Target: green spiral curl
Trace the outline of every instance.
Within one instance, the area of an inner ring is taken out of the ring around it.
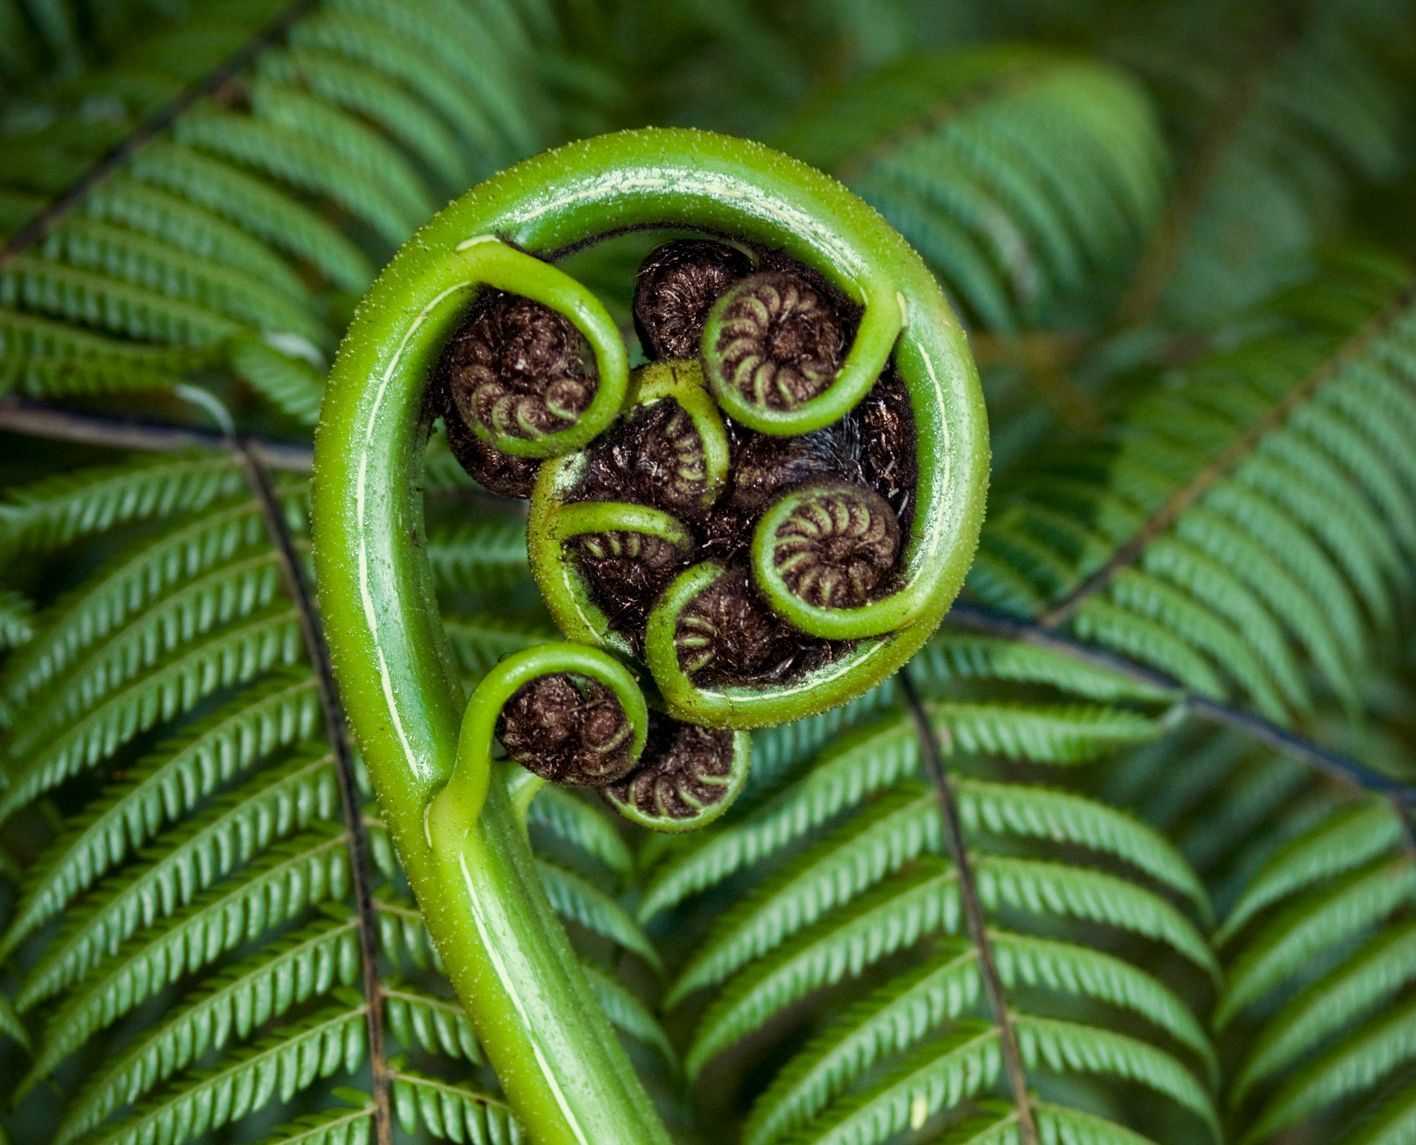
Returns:
[[[540,1142],[668,1141],[668,1137],[601,1012],[543,892],[525,834],[524,810],[538,784],[497,753],[546,734],[571,746],[549,771],[594,784],[631,820],[675,830],[721,815],[747,775],[748,730],[844,703],[895,671],[934,631],[961,584],[981,526],[988,451],[981,393],[962,331],[923,262],[876,213],[828,177],[756,144],[693,131],[649,130],[600,137],[531,159],[483,184],[441,212],[400,251],[361,304],[332,373],[315,450],[315,562],[328,640],[340,688],[389,828],[447,969],[511,1102]],[[465,698],[438,611],[422,535],[421,467],[433,411],[459,419],[448,438],[474,466],[492,456],[502,486],[531,492],[527,547],[538,586],[566,640],[504,660]],[[560,255],[612,234],[649,228],[694,232],[715,252],[700,275],[686,246],[642,276],[663,289],[634,309],[644,345],[663,358],[631,373],[624,341],[600,301],[553,264]],[[553,332],[553,385],[539,392],[529,375],[502,380],[478,330],[493,329],[514,373],[530,326]],[[601,480],[617,461],[612,442],[637,432],[653,437],[636,484]],[[840,479],[834,458],[849,438],[854,478]],[[433,394],[429,379],[451,376],[461,390]],[[604,589],[617,576],[635,591],[622,599]]]

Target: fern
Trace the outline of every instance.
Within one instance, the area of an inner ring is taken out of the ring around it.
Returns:
[[[1303,682],[1306,647],[1334,693],[1351,704],[1358,689],[1355,667],[1407,584],[1413,529],[1409,452],[1392,441],[1389,425],[1416,426],[1411,389],[1399,381],[1412,349],[1409,291],[1396,289],[1406,271],[1398,265],[1371,260],[1337,266],[1331,278],[1278,300],[1252,320],[1259,333],[1186,369],[1182,385],[1139,401],[1113,437],[1029,480],[991,520],[970,583],[981,596],[1000,607],[1041,617],[1166,671],[1203,695],[1244,694],[1275,720],[1286,721],[1311,708]],[[1234,536],[1258,540],[1241,551],[1251,560],[1234,561]],[[1064,514],[1064,505],[1085,505],[1086,524]]]
[[[129,94],[114,126],[134,126],[166,105],[184,102],[168,136],[139,150],[121,172],[96,183],[77,210],[55,221],[43,242],[0,268],[10,383],[34,394],[166,385],[212,370],[243,380],[287,414],[310,425],[317,410],[319,371],[300,378],[306,357],[324,367],[344,315],[305,279],[307,270],[343,290],[362,290],[376,266],[361,249],[360,227],[373,229],[385,254],[403,240],[448,193],[535,147],[541,136],[524,109],[533,100],[517,72],[532,43],[518,14],[504,12],[499,43],[472,28],[456,7],[429,1],[410,9],[342,2],[293,20],[268,5],[216,5],[202,22],[174,24],[82,84],[58,85],[42,99],[46,114],[74,127],[84,122],[83,96],[91,86]],[[240,111],[153,82],[157,60],[181,60],[193,81],[255,61]],[[99,159],[111,140],[76,141],[67,152],[74,164]],[[28,191],[23,172],[0,169],[0,183]],[[376,105],[357,74],[391,98]],[[321,216],[326,204],[348,218],[331,223]]]
[[[1124,76],[1096,64],[1028,47],[972,50],[910,60],[817,100],[803,109],[782,138],[783,148],[845,179],[896,224],[985,325],[1006,331],[1036,321],[1084,281],[1090,269],[1124,253],[1152,223],[1161,203],[1161,153],[1157,127],[1145,98]]]
[[[1000,1079],[999,1030],[972,1018],[982,1006],[978,948],[957,943],[965,913],[957,870],[929,856],[944,847],[937,795],[915,781],[919,746],[900,714],[823,751],[791,781],[720,834],[661,858],[647,886],[646,910],[654,915],[751,873],[750,889],[695,942],[666,999],[672,1006],[707,985],[718,991],[697,1022],[686,1065],[695,1074],[768,1021],[823,990],[861,994],[793,1055],[759,1098],[746,1125],[745,1140],[881,1140],[948,1110],[956,1113]],[[974,844],[971,860],[983,908],[1043,933],[990,928],[987,954],[1008,989],[1145,1016],[1171,1015],[1162,1025],[1180,1050],[1109,1041],[1108,1028],[1039,1016],[1031,1027],[1018,1015],[1016,1032],[1031,1069],[1061,1073],[1130,1070],[1209,1122],[1217,1118],[1200,1079],[1215,1068],[1208,1037],[1193,1010],[1150,972],[1099,945],[1128,933],[1169,947],[1207,973],[1217,970],[1201,931],[1161,894],[1094,866],[1008,855],[1011,848],[1083,848],[1148,877],[1207,912],[1207,894],[1181,857],[1153,830],[1079,795],[1025,783],[966,777],[956,781],[960,817]],[[1046,722],[1002,745],[1009,755],[1050,766],[1089,756],[1111,737],[1105,707]],[[930,712],[943,744],[962,754],[995,753],[1001,745],[988,737],[955,736],[955,707],[945,703]],[[1164,725],[1136,721],[1131,736],[1156,737]],[[1088,925],[1063,929],[1072,939],[1051,932],[1068,916]],[[880,976],[909,952],[914,967]],[[967,706],[960,706],[957,727],[973,727]],[[1182,1060],[1193,1053],[1203,1064],[1199,1074]],[[1095,729],[1101,739],[1085,745],[1085,729]]]
[[[750,784],[728,817],[697,836],[644,837],[581,793],[542,790],[526,812],[543,879],[591,985],[677,1140],[1124,1145],[1324,1139],[1395,1145],[1416,1133],[1410,649],[1416,528],[1416,321],[1410,268],[1412,11],[1408,0],[1281,6],[1181,0],[1117,10],[899,0],[796,6],[590,3],[332,0],[300,3],[0,0],[0,886],[0,1142],[517,1142],[530,1140],[455,1001],[350,746],[326,718],[327,666],[307,639],[308,441],[338,337],[379,266],[439,205],[493,171],[556,140],[639,122],[689,122],[773,140],[848,182],[917,246],[971,325],[994,425],[995,483],[985,537],[964,598],[907,670],[933,742],[899,678],[822,716],[755,733]],[[502,656],[555,635],[529,586],[521,515],[469,486],[443,438],[428,448],[425,544],[456,665],[470,685]],[[628,331],[634,236],[573,256]]]
[[[1128,304],[1132,317],[1141,318],[1154,308],[1162,320],[1204,327],[1253,303],[1278,285],[1314,244],[1331,233],[1346,196],[1364,179],[1388,179],[1399,170],[1409,95],[1397,80],[1413,49],[1408,2],[1358,0],[1306,10],[1283,11],[1247,5],[1219,15],[1225,34],[1182,24],[1174,10],[1140,14],[1139,25],[1117,36],[1116,54],[1152,79],[1172,110],[1182,163],[1167,226],[1159,231]]]

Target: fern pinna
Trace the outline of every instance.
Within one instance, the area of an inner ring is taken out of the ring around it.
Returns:
[[[1406,1142],[1416,1125],[1411,927],[1411,575],[1416,538],[1416,326],[1410,234],[1412,11],[1407,0],[1281,5],[1190,0],[1100,10],[1017,4],[655,5],[439,0],[402,4],[0,0],[0,846],[0,1141],[504,1142],[537,1139],[453,994],[343,724],[310,583],[310,436],[336,346],[378,267],[449,198],[542,147],[617,127],[680,122],[760,137],[845,181],[918,249],[967,323],[988,402],[994,468],[988,518],[963,594],[906,670],[842,706],[754,733],[751,772],[723,818],[692,835],[648,834],[579,791],[545,786],[525,808],[536,876],[597,1002],[674,1141]],[[559,636],[532,583],[522,513],[470,483],[440,431],[429,444],[422,489],[427,561],[458,687]],[[557,264],[592,289],[635,353],[634,271],[666,234],[631,233],[569,253]]]

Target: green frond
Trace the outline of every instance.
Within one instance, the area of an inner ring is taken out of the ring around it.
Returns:
[[[1172,384],[1152,390],[1123,412],[1118,427],[1027,478],[986,525],[973,588],[997,605],[1045,613],[1052,607],[1080,636],[1157,667],[1207,696],[1239,694],[1279,723],[1313,704],[1306,678],[1309,656],[1338,696],[1352,705],[1361,685],[1358,666],[1410,583],[1410,554],[1416,550],[1416,466],[1399,442],[1416,420],[1416,398],[1402,380],[1400,363],[1412,348],[1411,298],[1396,286],[1409,271],[1389,259],[1334,266],[1326,276],[1273,300],[1238,327],[1231,344],[1186,365]],[[1311,314],[1331,310],[1350,295],[1357,298],[1319,325]]]
[[[170,388],[174,375],[210,366],[215,350],[184,347],[153,347],[79,329],[62,322],[0,310],[0,351],[6,360],[0,383],[26,393],[59,396],[110,392],[117,390],[149,390]]]
[[[7,371],[30,393],[45,395],[213,382],[209,367],[240,379],[283,413],[309,426],[317,409],[321,368],[347,315],[347,301],[321,288],[359,293],[382,260],[448,196],[545,141],[536,115],[535,41],[521,12],[509,7],[488,13],[421,0],[392,12],[367,4],[327,4],[299,15],[284,36],[264,36],[274,5],[215,6],[189,12],[120,53],[87,84],[50,91],[42,131],[17,119],[18,142],[49,150],[44,161],[0,162],[0,186],[18,229],[67,185],[76,185],[152,113],[244,45],[251,63],[238,76],[242,100],[191,100],[161,136],[124,156],[120,170],[92,181],[46,236],[0,270],[0,324],[48,322],[60,329],[48,337],[13,326]],[[94,117],[90,89],[108,96],[103,116]],[[175,348],[205,348],[210,354],[173,355]]]
[[[1388,802],[1367,801],[1336,808],[1314,827],[1286,843],[1249,881],[1243,895],[1230,911],[1214,938],[1220,945],[1227,943],[1253,918],[1273,904],[1325,879],[1350,871],[1401,843],[1402,822]]]
[[[1046,1141],[1055,1141],[1069,1145],[1155,1145],[1152,1139],[1096,1115],[1068,1107],[1035,1101],[1032,1106],[1034,1123]],[[981,1103],[984,1108],[994,1109],[992,1113],[970,1120],[945,1139],[948,1145],[1015,1145],[1022,1140],[1016,1112],[997,1102]]]
[[[34,636],[33,605],[23,594],[13,590],[2,590],[0,594],[0,649],[13,649],[25,644]]]
[[[104,957],[112,956],[130,935],[169,917],[276,841],[336,817],[340,805],[330,752],[314,748],[263,770],[171,831],[157,837],[150,853],[138,852],[135,865],[97,887],[66,917],[64,932],[49,944],[47,957],[52,965],[67,967],[66,978],[78,977]]]
[[[758,1017],[777,1012],[814,989],[837,982],[914,943],[927,934],[956,931],[960,920],[954,873],[941,862],[931,862],[900,873],[765,956],[759,958],[723,941],[723,956],[713,962],[700,958],[694,961],[694,980],[682,973],[675,983],[674,995],[686,995],[690,990],[729,977],[737,966],[748,966],[714,999],[715,1021],[730,1025],[729,1013],[739,1008],[750,1025]]]
[[[247,337],[235,339],[227,345],[227,361],[236,375],[275,407],[302,425],[313,426],[317,421],[324,394],[325,366],[322,358],[309,343],[278,334],[263,338]]]
[[[979,754],[989,754],[1026,762],[1071,764],[1089,761],[1110,750],[1142,742],[1158,734],[1162,725],[1154,718],[1135,711],[1091,705],[977,704],[944,703],[930,707],[943,741],[953,750]]]
[[[917,1130],[943,1108],[959,1106],[973,1096],[991,1089],[1003,1069],[997,1028],[977,1021],[957,1022],[949,1034],[923,1046],[874,1085],[827,1110],[797,1136],[797,1140],[832,1145],[875,1145],[909,1129]],[[750,1145],[765,1145],[776,1137],[751,1138]]]
[[[1169,1053],[1131,1036],[1076,1022],[1019,1015],[1014,1022],[1025,1065],[1059,1074],[1105,1074],[1150,1088],[1193,1114],[1209,1130],[1212,1140],[1221,1140],[1219,1121],[1211,1095],[1189,1070]]]
[[[332,154],[364,184],[378,186],[387,198],[416,222],[431,215],[439,206],[403,151],[365,122],[340,108],[295,86],[258,75],[251,83],[252,108],[259,120],[277,127],[304,147],[319,146],[318,154]]]
[[[446,1055],[475,1065],[483,1062],[484,1058],[471,1022],[458,1001],[432,995],[407,983],[386,983],[381,989],[388,1031],[404,1046],[420,1048],[428,1053]]]
[[[1287,631],[1306,652],[1326,683],[1351,707],[1354,703],[1351,682],[1354,675],[1353,657],[1360,639],[1360,626],[1354,615],[1340,624],[1329,609],[1320,606],[1312,588],[1278,556],[1237,525],[1234,514],[1224,515],[1205,507],[1195,507],[1178,522],[1173,538],[1162,538],[1149,548],[1144,559],[1148,568],[1155,561],[1191,559],[1182,545],[1203,553],[1212,561],[1209,567],[1222,569],[1236,592],[1250,592],[1262,602],[1281,633]],[[1319,576],[1333,574],[1323,562]],[[1276,647],[1270,653],[1273,662],[1280,661]],[[1278,670],[1291,671],[1293,655],[1286,656],[1290,666]],[[1309,706],[1310,696],[1299,706]],[[1267,637],[1271,646],[1275,637]]]
[[[618,980],[592,962],[582,962],[582,969],[597,1000],[612,1024],[616,1029],[653,1047],[671,1067],[677,1065],[678,1057],[663,1026],[642,1000]]]
[[[172,134],[176,142],[199,153],[256,172],[314,196],[327,197],[374,230],[390,248],[402,240],[429,212],[418,213],[412,205],[402,201],[379,179],[367,179],[367,173],[346,160],[332,144],[270,120],[206,108],[183,117]]]
[[[722,882],[738,871],[758,863],[799,840],[843,810],[915,773],[918,765],[918,737],[906,716],[895,716],[849,733],[824,751],[804,777],[742,818],[731,818],[714,832],[698,835],[650,873],[639,908],[640,918],[649,919],[697,893]]]
[[[661,960],[651,941],[628,911],[587,879],[556,864],[541,860],[538,865],[542,884],[553,907],[562,918],[580,925],[638,955],[657,970]]]
[[[13,259],[0,276],[0,307],[19,308],[77,325],[86,325],[134,340],[198,348],[210,346],[241,329],[239,322],[197,304],[171,298],[165,292],[123,282],[105,274],[41,261],[28,255]]]
[[[198,642],[178,657],[151,670],[77,718],[60,734],[20,759],[13,784],[0,801],[0,819],[4,819],[29,802],[87,768],[92,767],[119,746],[157,723],[187,712],[216,691],[249,681],[278,664],[297,663],[303,651],[295,610],[283,604]]]
[[[11,657],[5,668],[5,694],[18,703],[57,676],[81,653],[175,589],[268,541],[258,505],[245,498],[227,504],[214,506],[193,521],[184,520],[155,539],[143,542],[128,555],[113,560],[106,571],[48,609],[40,619],[40,639],[29,652]]]
[[[454,186],[465,169],[466,160],[453,130],[440,118],[435,109],[426,106],[399,83],[326,52],[297,48],[264,57],[257,64],[258,74],[285,84],[302,83],[308,90],[333,105],[371,121],[409,153],[433,169],[442,185]]]
[[[1123,608],[1107,600],[1093,598],[1086,601],[1077,611],[1074,621],[1075,632],[1081,637],[1109,647],[1135,660],[1156,666],[1193,691],[1205,696],[1220,697],[1226,692],[1219,675],[1211,662],[1161,623]]]
[[[154,933],[137,935],[110,961],[100,963],[81,992],[73,993],[51,1018],[41,1055],[59,1061],[96,1031],[134,1008],[163,986],[212,963],[220,955],[290,920],[305,908],[341,897],[347,891],[348,871],[347,839],[327,831],[302,836],[274,847],[243,871],[233,886],[219,885]],[[17,1002],[23,1011],[84,980],[85,965],[72,961],[38,966],[25,981]]]
[[[1288,1067],[1315,1047],[1326,1046],[1341,1027],[1383,1005],[1416,976],[1416,923],[1407,920],[1385,934],[1378,935],[1350,959],[1307,988],[1267,1021],[1234,1082],[1232,1100],[1237,1105],[1254,1086]]]
[[[1325,1050],[1318,1059],[1293,1075],[1258,1115],[1245,1141],[1260,1141],[1335,1102],[1378,1083],[1395,1069],[1416,1059],[1416,1001],[1409,1000],[1389,1010],[1380,1020],[1361,1028]]]
[[[552,785],[546,785],[535,795],[528,812],[528,825],[545,831],[549,836],[574,847],[584,855],[599,862],[616,875],[629,876],[633,869],[633,857],[627,844],[606,811],[573,793]]]
[[[1226,988],[1216,1009],[1215,1021],[1221,1028],[1246,1007],[1254,1003],[1324,952],[1364,932],[1416,895],[1416,865],[1385,857],[1368,863],[1280,913],[1278,917],[1258,931],[1238,955],[1228,972]]]
[[[340,11],[330,7],[317,12],[293,29],[290,39],[292,52],[313,51],[328,55],[407,90],[423,107],[451,126],[465,150],[458,160],[465,178],[481,172],[482,164],[495,168],[499,160],[510,157],[505,140],[500,137],[496,123],[479,101],[462,98],[453,71],[442,58],[430,57],[404,38],[389,35],[373,15],[352,6]],[[469,157],[476,166],[468,172]]]
[[[981,993],[977,949],[969,949],[948,957],[938,957],[887,983],[835,1019],[783,1068],[757,1102],[745,1136],[751,1141],[768,1141],[792,1132],[882,1060],[911,1048],[939,1027],[973,1010]],[[1068,996],[1086,997],[1137,1014],[1193,1051],[1212,1068],[1212,1050],[1201,1026],[1186,1004],[1151,975],[1109,954],[1054,940],[994,932],[988,938],[1003,983],[1010,991],[1024,986]],[[709,1008],[688,1058],[690,1073],[752,1028],[740,1022],[737,1029],[714,1024],[714,1009]]]
[[[916,786],[894,791],[827,835],[757,887],[750,895],[721,917],[665,997],[670,1007],[699,987],[723,980],[750,960],[766,953],[820,918],[855,899],[912,860],[940,847],[939,815],[935,796]]]
[[[911,677],[922,696],[928,699],[958,695],[960,681],[992,679],[1060,686],[1068,671],[1054,654],[1014,643],[940,633],[910,662]],[[769,789],[840,737],[851,738],[856,727],[874,715],[893,709],[897,720],[901,697],[896,680],[888,680],[844,705],[817,715],[757,731],[753,739],[753,766],[749,784],[751,789]],[[1149,699],[1155,694],[1146,690],[1127,692],[1125,683],[1109,673],[1082,668],[1076,693],[1082,697],[1120,687],[1127,698]],[[989,722],[988,713],[978,713],[976,724],[981,727]],[[965,706],[962,721],[967,723],[970,710]],[[1063,705],[1044,710],[1058,713]]]
[[[838,739],[851,739],[862,724],[869,726],[871,718],[895,703],[895,684],[891,681],[874,688],[849,703],[814,716],[759,730],[754,733],[752,743],[752,767],[749,779],[749,791],[768,790],[788,777],[798,768],[812,761],[817,754]]]
[[[526,521],[517,515],[499,519],[488,514],[481,519],[433,531],[429,536],[426,550],[435,581],[440,589],[481,594],[493,594],[529,577],[526,546]]]
[[[309,304],[310,288],[286,261],[241,227],[224,220],[216,214],[177,195],[145,185],[121,173],[93,189],[84,200],[82,215],[160,242],[187,255],[241,274],[260,283],[279,297]],[[61,222],[53,233],[67,235],[70,226],[79,220]]]
[[[245,492],[245,480],[230,459],[209,454],[174,458],[155,457],[137,458],[115,466],[89,469],[77,476],[59,475],[10,491],[0,506],[0,554],[58,549],[77,540],[134,523],[199,512],[216,502]]]
[[[356,982],[360,971],[357,923],[328,921],[314,924],[257,952],[217,977],[199,994],[126,1050],[89,1082],[67,1110],[56,1140],[60,1142],[76,1141],[89,1133],[121,1105],[132,1104],[177,1073],[232,1042],[244,1041],[250,1034],[300,1004]],[[390,990],[388,1006],[391,1027],[397,1031],[393,994]]]
[[[421,1128],[438,1139],[455,1142],[459,1145],[517,1145],[526,1139],[504,1101],[474,1088],[424,1076],[405,1066],[391,1072],[390,1089],[397,1118],[406,1133],[415,1133]]]
[[[441,960],[416,906],[409,900],[388,888],[384,888],[374,902],[379,930],[379,947],[421,970],[442,971]]]
[[[17,1043],[27,1051],[30,1047],[29,1038],[24,1026],[7,997],[0,995],[0,1038],[7,1038]]]
[[[1230,605],[1232,600],[1215,600],[1210,595],[1215,586],[1184,576],[1195,570],[1192,564],[1171,568],[1189,582],[1175,587],[1138,569],[1126,569],[1116,574],[1111,587],[1111,600],[1121,609],[1150,620],[1167,630],[1186,633],[1191,646],[1212,665],[1219,668],[1250,694],[1259,711],[1275,720],[1284,721],[1291,706],[1306,707],[1309,697],[1299,679],[1297,666],[1284,652],[1276,622],[1261,608],[1257,631],[1241,626]],[[1261,660],[1265,639],[1268,644],[1268,656]],[[1245,604],[1257,609],[1257,602],[1251,598]]]
[[[1397,1097],[1373,1112],[1350,1138],[1351,1145],[1400,1145],[1416,1131],[1416,1086],[1407,1086]]]
[[[1207,892],[1184,858],[1161,834],[1123,811],[1078,795],[1030,785],[1006,784],[967,779],[956,783],[960,813],[966,831],[1038,839],[1095,851],[1112,857],[1145,874],[1165,888],[1186,897],[1201,918],[1207,921],[1210,909]]]
[[[744,1141],[758,1145],[777,1140],[808,1122],[851,1084],[869,1072],[882,1059],[919,1043],[929,1032],[973,1010],[981,989],[977,948],[961,949],[951,946],[940,950],[933,959],[894,979],[839,1016],[787,1063],[757,1100],[744,1130]],[[716,1006],[705,1015],[686,1060],[692,1076],[712,1057],[759,1023],[760,1017],[727,1025],[717,1020]]]
[[[1028,910],[1047,917],[1061,915],[1126,931],[1166,946],[1211,974],[1219,972],[1213,954],[1195,926],[1180,910],[1158,895],[1123,878],[1099,871],[1039,860],[980,856],[975,862],[981,900],[988,909]]]
[[[262,179],[171,139],[157,141],[134,156],[126,171],[139,185],[155,188],[191,202],[269,243],[273,247],[310,263],[342,290],[361,290],[373,278],[374,266],[355,244],[308,207],[284,195]]]
[[[277,555],[268,548],[222,565],[177,587],[86,651],[61,677],[48,682],[42,697],[35,696],[23,709],[29,727],[13,739],[12,754],[23,756],[59,728],[69,726],[75,717],[89,711],[144,672],[179,653],[217,629],[245,620],[270,606],[283,594],[284,586]]]
[[[991,945],[1004,985],[1048,990],[1060,996],[1085,997],[1140,1016],[1157,1030],[1193,1052],[1211,1071],[1215,1068],[1214,1052],[1207,1034],[1188,1005],[1150,973],[1119,958],[1092,948],[1045,938],[1000,933],[991,936]]]
[[[213,1068],[189,1078],[140,1108],[132,1116],[92,1139],[105,1145],[172,1145],[193,1140],[279,1100],[284,1104],[322,1078],[357,1068],[366,1053],[365,1014],[356,994],[295,1025],[279,1029],[251,1047],[243,1049]]]
[[[1161,208],[1162,143],[1146,96],[1124,74],[1094,62],[1035,47],[992,46],[914,57],[819,97],[798,112],[780,141],[785,149],[843,178],[896,225],[932,264],[953,293],[987,325],[1010,330],[1045,313],[1080,285],[1089,269],[1134,247]]]
[[[1152,80],[1178,123],[1185,152],[1172,213],[1174,254],[1158,283],[1160,313],[1168,320],[1197,327],[1240,309],[1282,280],[1286,263],[1329,232],[1354,184],[1389,176],[1399,166],[1406,121],[1401,54],[1385,50],[1409,28],[1409,9],[1396,4],[1327,5],[1288,25],[1270,15],[1266,21],[1245,21],[1237,9],[1235,22],[1137,23],[1124,56]]]
[[[721,976],[862,893],[914,858],[942,849],[941,819],[936,792],[908,782],[863,811],[759,885],[741,904],[726,914],[667,996],[670,1006],[690,989]],[[1205,893],[1186,863],[1159,834],[1121,812],[1072,794],[1040,788],[964,779],[956,785],[961,820],[969,833],[1039,839],[1107,852],[1192,898],[1202,912],[1208,908]]]
[[[310,313],[308,295],[302,290],[292,296],[278,287],[289,280],[284,274],[273,283],[264,281],[244,270],[219,266],[157,238],[136,234],[121,226],[91,218],[74,217],[55,229],[38,249],[47,262],[82,274],[151,292],[258,330],[289,332],[318,344],[329,340],[329,330]],[[165,332],[129,330],[123,332],[154,342],[191,341]],[[95,297],[118,299],[103,287],[95,285]],[[5,279],[0,276],[0,298],[5,290]]]
[[[995,1085],[1002,1071],[997,1028],[973,1022],[959,1022],[948,1037],[922,1045],[873,1085],[827,1109],[797,1140],[853,1145],[883,1141],[907,1129],[918,1129],[942,1109],[952,1108]],[[1060,1074],[1109,1075],[1146,1086],[1194,1114],[1217,1141],[1220,1132],[1210,1098],[1190,1073],[1169,1055],[1131,1037],[1074,1022],[1019,1016],[1013,1020],[1025,1065]],[[764,1145],[774,1137],[753,1138],[753,1145]]]
[[[1000,638],[944,631],[929,641],[910,663],[910,673],[918,682],[964,680],[998,681],[1049,686],[1074,697],[1106,703],[1133,702],[1164,702],[1168,697],[1164,691],[1051,649]]]
[[[741,923],[731,912],[676,980],[668,998],[674,1001],[701,987],[728,981],[714,1002],[715,1020],[726,1026],[776,1012],[814,990],[860,974],[863,969],[933,933],[957,933],[961,921],[956,872],[942,861],[923,859],[805,929],[789,928],[749,914]],[[1033,913],[1046,918],[1065,917],[1126,931],[1167,946],[1206,971],[1216,973],[1213,956],[1200,933],[1179,911],[1154,893],[1106,873],[1029,859],[974,856],[981,902],[990,912],[1002,909]]]
[[[338,1107],[319,1114],[311,1114],[286,1124],[264,1141],[262,1145],[367,1145],[372,1140],[374,1107],[359,1094],[351,1094],[351,1099],[346,1107]]]
[[[159,832],[164,822],[179,821],[212,791],[278,752],[314,735],[321,718],[314,678],[310,675],[279,673],[257,683],[136,764],[121,781],[87,807],[83,816],[37,861],[27,879],[25,891],[2,945],[6,950],[64,908],[67,902]]]
[[[474,680],[480,678],[501,658],[520,649],[557,638],[555,628],[548,618],[537,617],[529,618],[481,613],[444,615],[443,625],[458,663],[466,674]]]

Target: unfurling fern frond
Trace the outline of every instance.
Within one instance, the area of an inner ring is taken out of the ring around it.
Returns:
[[[1060,6],[1030,0],[614,3],[607,0],[0,0],[0,1143],[520,1144],[539,1138],[495,1052],[460,1005],[342,724],[310,572],[309,443],[335,347],[377,269],[444,201],[555,139],[647,121],[690,123],[770,138],[858,190],[922,254],[972,330],[992,427],[995,490],[967,592],[905,671],[836,709],[751,733],[751,775],[725,817],[693,836],[631,829],[591,790],[516,789],[542,886],[589,986],[670,1132],[685,1145],[1275,1145],[1302,1140],[1404,1145],[1416,1139],[1416,871],[1409,761],[1416,514],[1416,303],[1410,266],[1413,0]],[[529,571],[525,516],[473,486],[436,424],[407,537],[425,551],[455,674],[470,688],[508,655],[559,637]],[[633,344],[629,284],[651,239],[636,230],[564,256]],[[857,463],[853,428],[824,464]],[[187,428],[196,407],[220,424]]]
[[[1242,694],[1273,719],[1284,721],[1311,711],[1310,665],[1335,694],[1355,706],[1362,662],[1410,585],[1411,558],[1416,551],[1416,480],[1409,442],[1416,429],[1416,397],[1408,381],[1416,351],[1416,321],[1406,268],[1385,259],[1336,261],[1322,282],[1281,295],[1251,319],[1241,342],[1184,368],[1164,389],[1137,402],[1114,433],[1052,467],[1042,466],[1023,486],[1006,494],[987,528],[970,583],[976,593],[1002,609],[1027,614],[1155,666],[1203,695]]]

